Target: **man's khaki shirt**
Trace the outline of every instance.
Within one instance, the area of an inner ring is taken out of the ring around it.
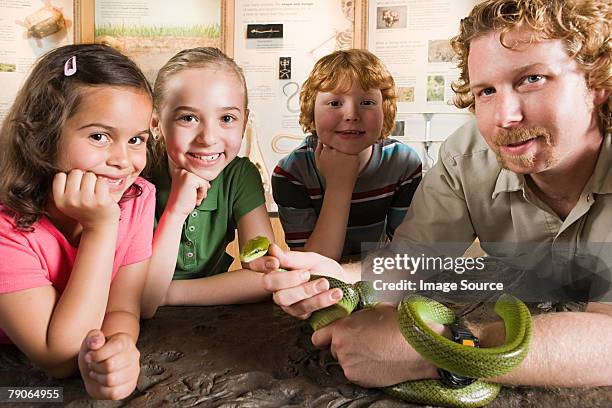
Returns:
[[[395,233],[393,243],[412,243],[465,242],[465,249],[477,236],[486,252],[488,243],[548,243],[556,250],[564,252],[564,257],[572,258],[578,245],[585,243],[612,243],[612,149],[611,134],[606,135],[593,175],[587,183],[576,205],[564,221],[557,215],[530,190],[524,176],[501,168],[494,154],[477,130],[476,123],[472,120],[452,134],[441,146],[438,162],[425,176],[414,197],[406,217]]]

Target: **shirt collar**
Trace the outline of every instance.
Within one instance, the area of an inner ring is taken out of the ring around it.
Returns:
[[[492,199],[495,199],[500,193],[505,192],[516,192],[514,191],[524,190],[525,180],[524,176],[503,168],[500,169],[492,195]]]
[[[210,183],[210,187],[206,193],[206,197],[198,207],[195,208],[199,211],[214,211],[218,209],[219,192],[221,184],[223,183],[223,171]]]

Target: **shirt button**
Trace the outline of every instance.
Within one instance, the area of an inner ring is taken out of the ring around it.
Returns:
[[[191,232],[195,231],[196,227],[194,226],[190,226],[189,225],[188,230]]]
[[[194,253],[190,252],[185,255],[189,258],[192,258],[194,255]]]
[[[188,241],[184,244],[189,247],[193,246],[193,243],[190,241]]]
[[[191,216],[194,218],[198,216],[198,213],[195,211],[191,213]]]
[[[588,202],[592,201],[591,200],[591,195],[589,195],[591,194],[587,195],[586,200]]]

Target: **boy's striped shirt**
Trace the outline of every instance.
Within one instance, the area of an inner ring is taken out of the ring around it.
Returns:
[[[394,139],[384,139],[373,146],[372,157],[357,179],[352,197],[343,256],[360,254],[362,242],[382,242],[392,237],[394,230],[401,222],[410,204],[413,194],[421,179],[421,163],[416,151]],[[274,198],[279,208],[279,216],[285,232],[286,241],[289,246],[295,248],[303,247],[313,230],[321,210],[325,188],[325,181],[316,168],[314,152],[316,147],[317,139],[309,135],[297,148],[279,162],[272,175],[272,184]]]

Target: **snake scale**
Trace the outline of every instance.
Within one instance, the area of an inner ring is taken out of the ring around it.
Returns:
[[[501,295],[495,305],[495,311],[504,320],[506,337],[504,344],[496,347],[478,348],[462,345],[434,332],[424,321],[432,321],[446,325],[453,323],[456,318],[454,312],[443,304],[416,294],[410,294],[398,306],[398,323],[401,333],[409,344],[428,361],[439,367],[460,375],[481,379],[503,375],[517,367],[527,355],[532,334],[531,316],[525,304],[510,294]],[[468,408],[484,406],[495,399],[501,388],[499,384],[478,380],[463,388],[452,388],[435,379],[409,381],[382,388],[385,393],[409,402],[442,406]],[[344,297],[336,304],[312,313],[309,322],[313,329],[317,330],[357,310],[372,307],[376,305],[374,290],[368,282],[346,283],[331,277],[312,275],[311,280],[318,279],[322,277],[328,280],[330,288],[341,288]],[[264,237],[256,237],[246,243],[240,253],[241,261],[250,262],[266,254],[269,246],[269,240]]]

